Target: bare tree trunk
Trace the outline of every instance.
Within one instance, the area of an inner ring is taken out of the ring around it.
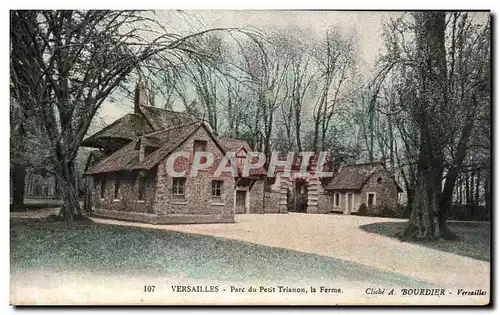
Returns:
[[[413,109],[413,114],[416,120],[419,131],[420,146],[419,151],[417,183],[411,216],[406,228],[396,236],[402,240],[411,239],[427,240],[442,237],[442,228],[446,229],[446,220],[443,220],[443,224],[439,224],[439,203],[441,196],[441,189],[444,157],[442,141],[445,131],[441,126],[439,119],[446,116],[448,111],[446,61],[446,52],[444,43],[445,31],[445,12],[419,12],[414,14],[416,25],[416,34],[418,54],[419,86],[421,93]]]
[[[478,169],[477,173],[476,182],[475,180],[476,186],[475,191],[474,204],[477,205],[479,204],[480,195],[479,191],[480,187],[481,171],[482,170]]]
[[[79,219],[82,218],[82,213],[81,208],[79,203],[78,194],[76,188],[76,180],[74,166],[73,162],[68,163],[64,163],[64,160],[61,160],[58,164],[55,170],[55,176],[61,190],[63,197],[64,202],[59,214],[59,216],[67,220]]]
[[[490,170],[487,170],[486,174],[485,175],[485,181],[484,185],[485,189],[485,203],[489,217],[490,219],[491,217],[491,190],[490,192],[491,187],[490,182],[491,180],[490,176],[491,176]]]
[[[465,190],[466,204],[470,204],[470,184],[469,177],[469,173],[468,169],[465,173]]]
[[[439,220],[438,218],[439,214],[438,199],[436,192],[437,185],[439,182],[435,173],[429,168],[420,168],[414,198],[412,202],[411,216],[405,229],[395,236],[402,240],[430,240],[435,239],[440,236]]]
[[[461,175],[459,178],[459,205],[460,207],[463,203],[463,180]]]
[[[439,203],[439,209],[440,207],[439,216],[439,224],[442,236],[446,239],[454,239],[455,237],[453,233],[448,228],[446,223],[449,213],[451,209],[452,205],[453,192],[455,188],[455,182],[457,178],[458,174],[458,168],[453,168],[448,171],[446,177],[444,186]],[[461,198],[461,190],[460,192],[460,200]]]
[[[24,203],[25,187],[26,167],[19,165],[13,165],[12,179],[13,191],[13,199],[12,206],[14,209],[23,207]]]

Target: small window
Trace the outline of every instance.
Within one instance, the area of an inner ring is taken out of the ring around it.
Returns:
[[[138,200],[140,201],[144,201],[145,199],[146,180],[146,178],[144,177],[140,177],[138,183]]]
[[[103,199],[105,198],[105,188],[106,180],[105,178],[101,178],[100,183],[100,198]]]
[[[238,153],[237,158],[237,166],[238,168],[242,168],[245,163],[246,157],[245,153],[242,151]]]
[[[115,179],[114,194],[114,200],[119,200],[119,195],[120,183],[120,179],[118,178]]]
[[[222,194],[222,189],[223,181],[215,180],[213,180],[212,183],[212,188],[211,192],[212,198],[221,198]]]
[[[201,140],[195,140],[194,143],[194,152],[202,152],[206,151],[207,141]]]
[[[382,177],[378,177],[377,179],[377,183],[381,184],[383,182],[383,178]]]
[[[376,204],[376,198],[375,193],[368,193],[367,203],[369,207],[371,206],[375,206]]]
[[[339,207],[340,205],[340,193],[335,193],[334,198],[334,203],[335,207]]]
[[[186,179],[184,178],[173,178],[173,182],[172,191],[173,196],[177,198],[184,198],[185,196],[185,183]]]

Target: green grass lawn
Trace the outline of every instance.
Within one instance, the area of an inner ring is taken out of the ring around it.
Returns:
[[[74,270],[87,271],[98,274],[123,274],[153,276],[175,276],[196,279],[213,279],[231,281],[258,280],[273,281],[278,280],[287,282],[321,280],[330,282],[341,281],[372,283],[370,285],[421,286],[425,283],[392,273],[384,272],[351,262],[283,249],[205,236],[193,235],[170,231],[98,224],[91,221],[70,224],[55,221],[49,218],[37,219],[21,219],[11,218],[11,269],[18,272],[27,269],[40,269],[61,272]]]
[[[480,260],[486,261],[490,262],[490,241],[491,237],[490,232],[491,226],[488,222],[483,223],[471,222],[449,222],[448,225],[450,229],[458,235],[458,240],[454,241],[439,240],[432,242],[415,242],[415,244],[447,252],[469,257]],[[380,222],[361,226],[360,228],[368,232],[382,235],[392,237],[398,232],[404,229],[406,222]]]

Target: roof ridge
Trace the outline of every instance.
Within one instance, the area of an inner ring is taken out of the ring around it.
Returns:
[[[188,113],[185,111],[177,111],[169,109],[162,108],[154,106],[148,105],[140,105],[141,107],[150,108],[161,110],[163,111],[176,113],[190,115],[192,116],[192,114]]]
[[[183,127],[189,126],[195,124],[201,124],[201,122],[194,121],[196,122],[191,122],[175,126],[174,126],[160,130],[147,134],[140,136],[142,137],[146,137],[153,136],[157,134],[175,129],[177,129]]]

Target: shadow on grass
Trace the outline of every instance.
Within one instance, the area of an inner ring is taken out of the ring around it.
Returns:
[[[43,269],[60,272],[79,270],[102,274],[122,274],[150,276],[174,276],[195,279],[212,279],[232,281],[248,280],[281,281],[288,283],[318,280],[330,283],[369,283],[374,286],[423,286],[432,287],[432,285],[393,273],[383,271],[352,262],[289,250],[207,236],[187,234],[179,232],[132,227],[105,225],[87,221],[72,223],[62,222],[46,219],[11,219],[11,270],[18,272],[28,269]]]
[[[489,223],[463,222],[449,222],[448,225],[450,229],[458,235],[459,239],[455,241],[440,240],[431,242],[412,242],[415,244],[446,252],[460,255],[488,262],[490,261],[490,229],[491,227]],[[367,224],[359,227],[364,231],[394,238],[395,234],[403,230],[406,222],[378,222],[380,223]]]

